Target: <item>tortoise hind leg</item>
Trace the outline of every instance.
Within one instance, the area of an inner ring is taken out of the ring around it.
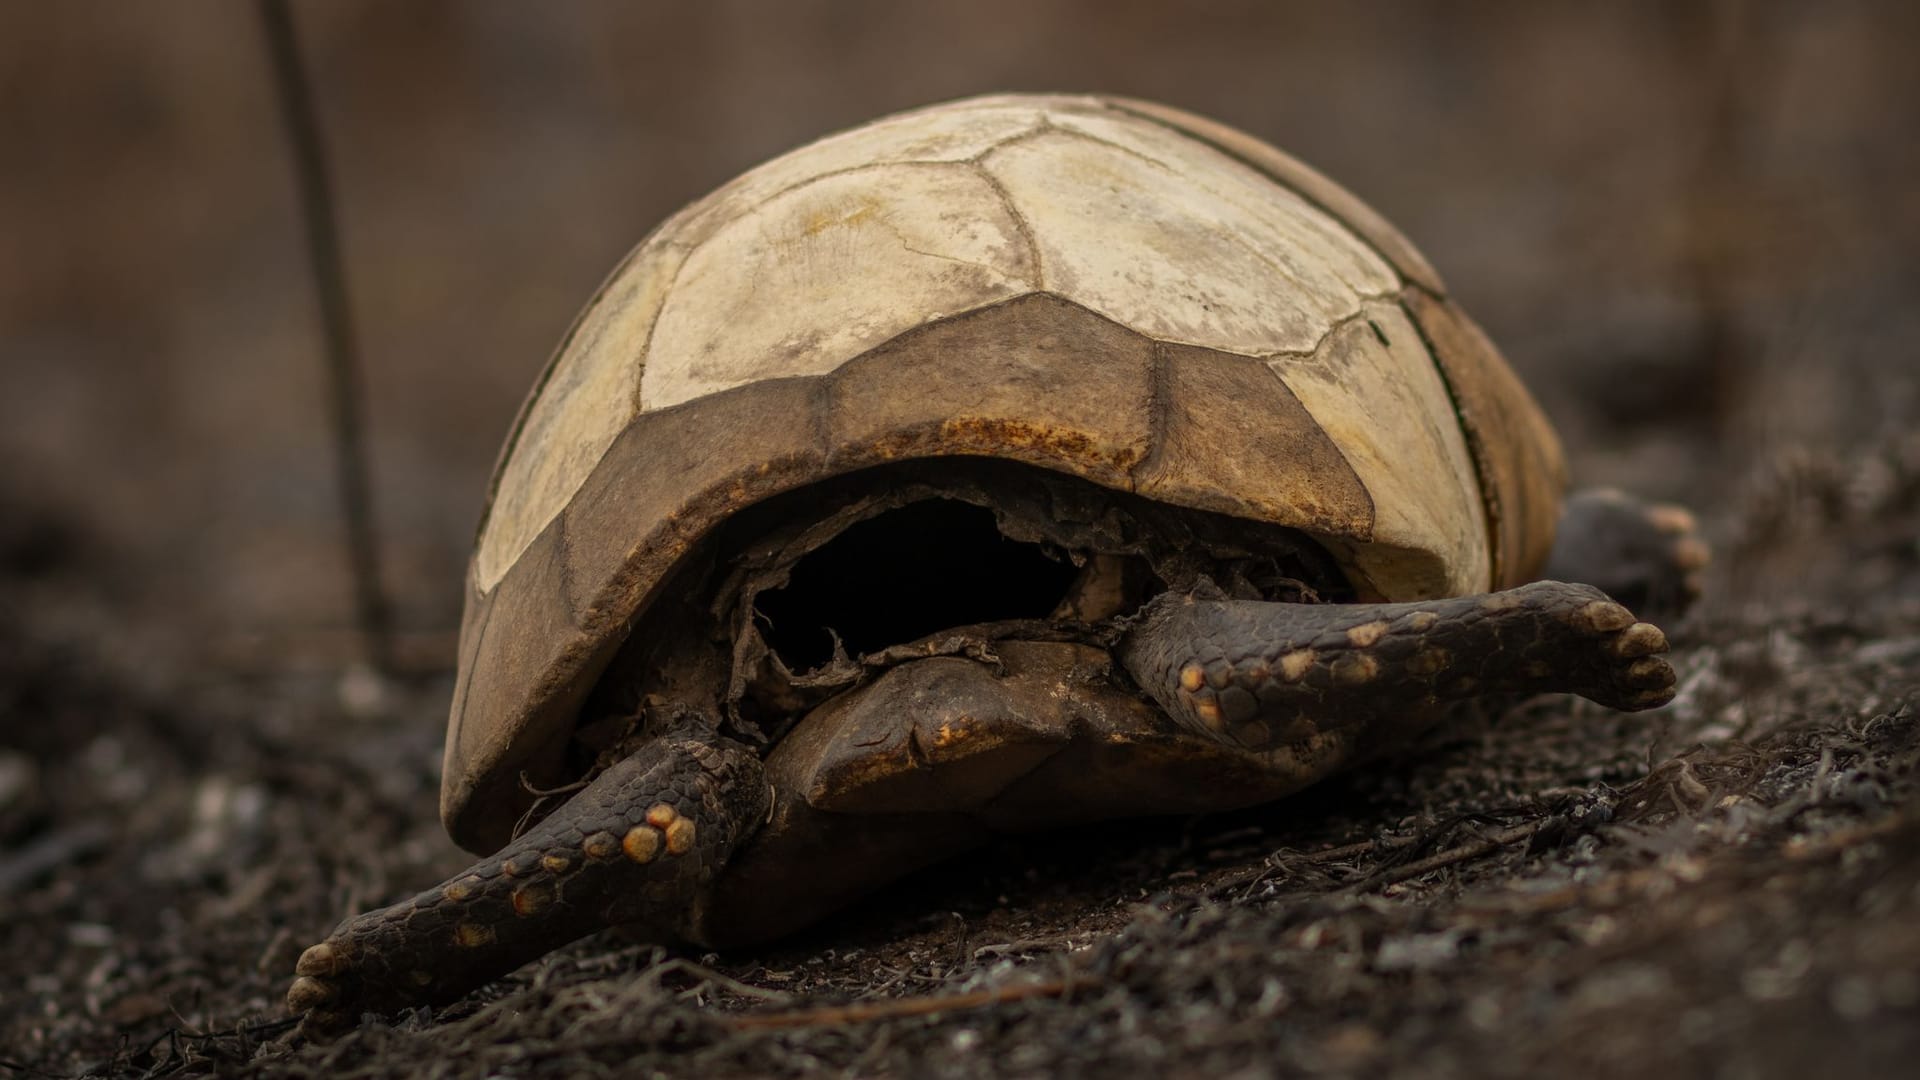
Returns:
[[[1711,556],[1692,515],[1679,506],[1645,502],[1615,489],[1591,489],[1575,493],[1565,503],[1544,577],[1550,580],[1590,583],[1637,612],[1656,618],[1682,615],[1701,595],[1701,575]]]
[[[741,841],[764,821],[768,796],[760,761],[745,748],[688,725],[663,734],[608,769],[535,828],[476,865],[409,900],[351,918],[300,957],[287,999],[289,1011],[306,1015],[305,1030],[323,1032],[366,1013],[451,1001],[553,949],[613,924],[642,923],[689,939],[700,936],[710,882]]]
[[[1665,704],[1674,693],[1674,672],[1658,654],[1668,649],[1664,635],[1591,586],[1538,581],[1520,588],[1477,596],[1402,604],[1307,605],[1250,601],[1201,601],[1167,594],[1155,600],[1121,643],[1119,656],[1137,683],[1177,720],[1200,733],[1252,751],[1266,749],[1325,730],[1377,722],[1438,704],[1491,694],[1569,692],[1615,708],[1634,710]]]

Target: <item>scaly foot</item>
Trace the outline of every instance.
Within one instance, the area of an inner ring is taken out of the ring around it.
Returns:
[[[406,901],[351,918],[300,957],[286,1001],[291,1012],[304,1015],[303,1031],[319,1035],[354,1021],[364,1012],[447,1002],[560,946],[613,924],[638,922],[685,937],[698,937],[709,883],[737,846],[764,820],[768,795],[759,760],[752,752],[693,724],[667,731],[608,769],[531,831],[468,870]]]
[[[1491,694],[1568,692],[1617,709],[1636,710],[1665,704],[1674,694],[1674,670],[1658,655],[1668,649],[1665,635],[1592,586],[1538,582],[1503,592],[1415,603],[1310,605],[1243,601],[1201,601],[1168,594],[1153,601],[1122,642],[1118,655],[1136,681],[1173,717],[1198,732],[1249,750],[1264,750],[1323,730],[1397,717],[1418,709]]]
[[[1626,606],[1649,617],[1668,618],[1682,614],[1701,596],[1703,572],[1711,556],[1692,513],[1673,504],[1647,503],[1614,489],[1592,489],[1575,493],[1565,504],[1544,578],[1592,584]]]

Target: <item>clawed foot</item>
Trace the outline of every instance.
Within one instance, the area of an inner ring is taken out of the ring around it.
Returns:
[[[1683,613],[1701,596],[1703,572],[1711,555],[1692,513],[1673,504],[1648,503],[1614,489],[1594,489],[1576,493],[1566,501],[1545,575],[1549,579],[1592,584],[1631,609],[1653,617],[1674,617]]]
[[[706,731],[678,729],[661,735],[606,771],[539,825],[494,855],[412,899],[354,917],[301,955],[286,999],[289,1011],[303,1017],[307,1034],[324,1036],[369,1012],[387,1013],[412,1005],[446,1003],[544,953],[609,925],[639,923],[686,939],[699,936],[708,884],[736,847],[765,817],[767,793],[757,754]]]
[[[1121,657],[1136,680],[1174,717],[1199,732],[1249,750],[1263,750],[1326,730],[1396,717],[1441,703],[1494,694],[1571,692],[1616,709],[1637,710],[1663,705],[1674,695],[1674,671],[1664,658],[1666,635],[1590,585],[1539,582],[1499,593],[1407,604],[1305,605],[1161,597],[1122,642]]]
[[[1571,631],[1586,642],[1587,648],[1569,647],[1573,671],[1555,671],[1551,660],[1536,660],[1525,674],[1541,690],[1564,690],[1622,711],[1635,711],[1662,706],[1674,697],[1676,677],[1664,655],[1669,647],[1665,633],[1654,624],[1638,621],[1630,610],[1591,588],[1545,582],[1526,587],[1553,592],[1552,607],[1563,614]],[[1581,590],[1589,594],[1588,599],[1565,595],[1561,590]]]

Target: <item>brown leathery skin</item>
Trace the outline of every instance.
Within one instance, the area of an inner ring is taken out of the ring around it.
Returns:
[[[821,705],[774,746],[765,765],[775,793],[771,820],[733,858],[715,883],[705,942],[719,948],[751,946],[789,934],[894,880],[1001,835],[1072,826],[1160,815],[1214,813],[1271,802],[1399,742],[1433,717],[1392,716],[1369,728],[1307,733],[1296,743],[1255,753],[1197,737],[1140,694],[1106,650],[1082,643],[1011,640],[994,641],[991,661],[948,655],[907,661],[882,673],[861,689]]]
[[[1483,595],[1401,604],[1308,605],[1195,599],[1167,594],[1153,601],[1121,644],[1118,656],[1141,687],[1190,730],[1255,751],[1297,738],[1296,732],[1365,724],[1383,715],[1491,694],[1566,692],[1618,709],[1637,710],[1664,705],[1674,694],[1674,671],[1660,655],[1668,648],[1664,635],[1592,586],[1548,581]]]
[[[664,934],[692,940],[701,936],[712,881],[739,844],[766,820],[768,792],[760,760],[751,750],[686,723],[645,744],[634,754],[614,764],[534,829],[470,868],[408,900],[351,918],[301,956],[286,1001],[291,1012],[305,1014],[307,1031],[320,1034],[352,1023],[359,1015],[451,1000],[560,946],[610,925],[636,923]]]

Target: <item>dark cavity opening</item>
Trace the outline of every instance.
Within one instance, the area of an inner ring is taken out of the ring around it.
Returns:
[[[1069,562],[1052,559],[1039,545],[1010,541],[999,532],[991,510],[953,500],[931,499],[892,510],[855,524],[795,565],[787,587],[760,593],[755,602],[766,642],[794,672],[815,669],[833,656],[830,630],[838,634],[850,655],[859,655],[956,626],[1006,619],[1048,617],[1066,595],[1079,570]]]

